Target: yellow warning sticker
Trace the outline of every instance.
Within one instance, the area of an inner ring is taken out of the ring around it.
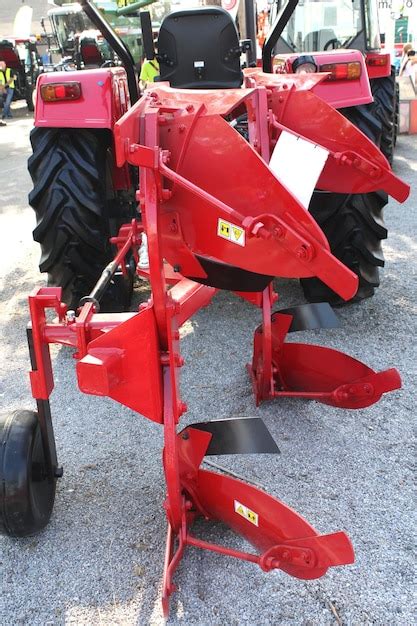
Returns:
[[[228,239],[230,238],[230,225],[229,223],[219,219],[218,226],[218,233],[219,235]]]
[[[226,239],[232,243],[245,247],[245,232],[243,228],[238,226],[234,224],[219,218],[218,220],[217,235],[222,238]]]
[[[248,521],[258,527],[258,514],[251,510],[247,507],[236,500],[234,500],[234,509],[236,513],[243,517]]]

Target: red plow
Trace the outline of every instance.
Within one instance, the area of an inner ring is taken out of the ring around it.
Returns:
[[[321,76],[278,77],[248,70],[245,89],[186,91],[162,84],[149,91],[115,124],[115,143],[118,168],[128,163],[139,168],[140,178],[137,196],[141,218],[124,225],[113,242],[119,252],[77,312],[67,310],[59,288],[41,288],[29,296],[31,323],[28,333],[32,365],[31,378],[44,452],[43,507],[42,516],[29,507],[17,510],[11,489],[3,494],[3,528],[17,537],[43,528],[51,513],[56,479],[62,474],[57,461],[49,404],[53,381],[49,344],[56,343],[76,347],[78,385],[84,393],[109,397],[164,427],[163,463],[167,490],[164,506],[168,525],[162,597],[164,615],[168,615],[169,599],[175,589],[174,575],[188,545],[255,563],[266,572],[276,568],[303,580],[322,577],[330,567],[354,562],[352,543],[344,532],[321,535],[296,512],[262,490],[226,475],[200,468],[205,455],[269,452],[278,450],[261,419],[246,418],[201,422],[181,429],[180,420],[187,408],[181,398],[179,375],[184,362],[180,350],[180,326],[213,299],[218,289],[229,289],[261,309],[262,323],[255,331],[252,363],[247,366],[257,403],[279,397],[302,397],[345,409],[365,408],[402,384],[395,368],[378,373],[350,356],[328,348],[285,341],[289,332],[335,326],[337,321],[329,304],[304,305],[283,311],[271,312],[277,297],[272,288],[272,277],[318,277],[346,300],[356,292],[358,278],[331,254],[325,237],[310,214],[269,165],[282,136],[322,149],[326,154],[317,184],[321,189],[334,191],[383,189],[402,202],[409,190],[392,172],[381,152],[341,115],[313,94]],[[151,298],[135,312],[100,314],[100,296],[118,268],[125,273],[129,258],[137,262],[143,231],[147,236],[150,269],[137,271],[151,282]],[[224,522],[253,545],[253,551],[245,552],[197,539],[191,529],[197,517]],[[248,115],[248,142],[232,126],[244,110]],[[47,309],[56,311],[57,321],[48,322]],[[10,436],[3,449],[15,445]],[[300,164],[299,183],[303,185],[303,172]],[[2,467],[9,463],[3,450]]]

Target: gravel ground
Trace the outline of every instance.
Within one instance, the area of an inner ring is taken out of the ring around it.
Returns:
[[[263,417],[281,449],[281,455],[224,457],[218,462],[255,481],[301,513],[322,533],[346,529],[356,549],[356,564],[331,570],[322,580],[306,582],[293,579],[278,571],[266,574],[253,565],[189,548],[175,578],[180,590],[172,598],[170,624],[304,624],[387,624],[410,625],[415,623],[412,592],[415,526],[412,480],[413,448],[413,383],[416,379],[412,339],[415,334],[416,239],[415,194],[402,207],[391,200],[385,216],[391,234],[385,246],[386,265],[382,286],[374,298],[339,311],[345,327],[325,333],[309,333],[307,340],[342,349],[378,369],[397,365],[403,377],[404,389],[387,396],[368,410],[340,411],[320,404],[286,400],[255,407],[244,365],[250,358],[253,328],[260,322],[258,311],[227,293],[217,296],[212,304],[184,326],[182,348],[187,361],[181,387],[189,408],[183,423],[239,415]],[[56,387],[51,401],[59,458],[66,472],[58,485],[56,504],[50,525],[40,535],[19,541],[0,537],[0,624],[161,624],[160,588],[166,528],[163,511],[164,486],[161,465],[161,428],[109,400],[82,395],[77,389],[71,350],[52,348]],[[26,203],[30,182],[26,169],[31,121],[20,117],[0,130],[0,161],[2,185],[0,216],[1,273],[0,278],[1,396],[4,410],[31,407],[25,329],[28,318],[26,295],[43,281],[37,271],[39,251],[30,237],[35,218]],[[416,189],[417,175],[416,137],[399,137],[395,170]],[[293,281],[278,282],[282,307],[304,301],[298,284]],[[223,526],[209,525],[203,537],[242,548],[244,544]]]

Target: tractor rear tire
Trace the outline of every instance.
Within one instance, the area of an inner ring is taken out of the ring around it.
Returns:
[[[396,81],[395,84],[395,109],[394,124],[395,122],[394,131],[394,147],[396,146],[398,133],[399,131],[399,120],[400,98],[400,92],[399,85]]]
[[[56,479],[48,476],[39,423],[37,413],[29,410],[20,410],[13,413],[0,415],[0,533],[14,537],[23,537],[37,533],[47,525],[51,516],[55,499]]]
[[[395,76],[395,69],[392,67],[390,76],[370,80],[371,90],[375,102],[371,105],[373,113],[382,125],[380,142],[379,146],[381,151],[392,166],[396,139],[398,120],[398,94]]]
[[[72,309],[76,309],[81,298],[89,294],[105,267],[114,256],[108,237],[115,234],[123,219],[111,228],[111,220],[115,215],[114,194],[108,160],[110,143],[107,131],[95,131],[83,129],[35,128],[31,133],[32,155],[29,159],[28,167],[33,183],[33,189],[29,195],[29,202],[36,212],[37,225],[33,232],[34,240],[41,244],[40,271],[48,273],[48,286],[58,286],[63,288],[63,301]],[[117,275],[110,284],[100,304],[101,311],[121,311],[128,308],[132,291],[133,277],[128,281]]]
[[[382,124],[380,120],[376,115],[373,109],[373,105],[359,105],[355,107],[342,108],[338,111],[370,139],[375,145],[379,146],[382,139]]]
[[[315,191],[310,204],[309,210],[327,237],[333,254],[337,258],[359,276],[359,285],[357,293],[350,302],[356,302],[372,296],[379,285],[379,267],[384,266],[384,259],[380,241],[388,236],[383,219],[383,208],[388,199],[387,194],[381,191],[367,194],[353,194],[349,195]],[[335,306],[346,304],[337,294],[317,278],[301,279],[301,282],[306,299],[310,302],[321,302],[326,301]]]
[[[357,302],[374,295],[375,288],[379,286],[379,267],[384,267],[384,258],[380,241],[388,237],[383,218],[383,207],[389,202],[386,192],[380,191],[363,194],[343,194],[315,191],[310,202],[309,210],[327,237],[333,255],[359,276],[359,284],[357,294],[348,302],[344,301],[332,290],[317,278],[302,279],[301,283],[306,299],[310,302],[319,302],[326,301],[335,306],[339,306],[353,302]],[[371,105],[361,105],[339,110],[342,114],[374,143],[380,145],[382,138],[382,127],[381,122],[374,113]]]

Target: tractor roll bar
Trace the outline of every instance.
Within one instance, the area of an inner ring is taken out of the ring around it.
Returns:
[[[273,49],[290,18],[294,12],[298,4],[298,0],[289,0],[284,9],[278,12],[277,16],[270,32],[264,44],[262,51],[262,67],[264,72],[272,73],[272,55]]]
[[[119,36],[113,30],[108,23],[103,17],[98,9],[88,0],[80,0],[82,7],[86,14],[101,33],[121,60],[126,71],[130,98],[132,105],[136,103],[139,97],[134,59],[126,46]]]
[[[255,67],[256,65],[256,26],[255,7],[255,3],[251,0],[245,0],[245,20],[246,32],[245,37],[251,41],[251,48],[248,52],[248,65]]]

